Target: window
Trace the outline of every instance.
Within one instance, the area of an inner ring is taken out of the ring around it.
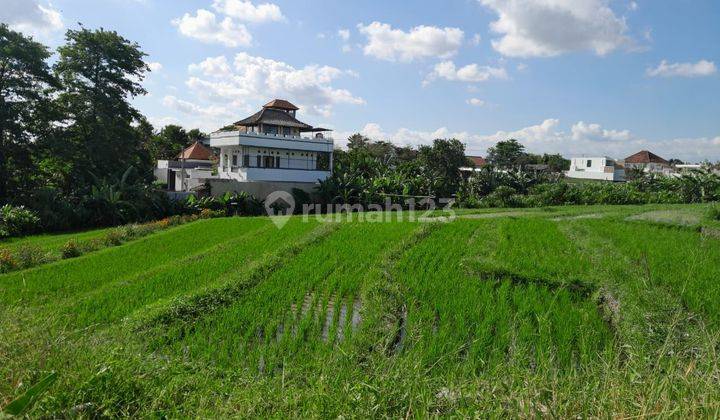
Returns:
[[[262,167],[261,162],[261,157],[262,156],[258,155],[256,157],[256,167]]]
[[[592,167],[592,160],[587,160],[586,166],[589,168]]]
[[[280,158],[281,157],[277,156],[275,158],[275,166],[276,168],[280,168]]]
[[[245,167],[249,167],[250,165],[250,156],[249,154],[245,154],[243,157],[243,166]]]
[[[273,156],[265,156],[264,163],[264,167],[268,168],[272,168],[274,167],[275,159]]]
[[[233,167],[237,167],[238,163],[238,156],[235,154],[233,154],[232,157],[232,165]]]

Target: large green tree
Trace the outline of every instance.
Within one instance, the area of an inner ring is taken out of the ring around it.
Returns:
[[[152,144],[153,154],[154,159],[175,159],[182,150],[190,144],[191,140],[187,131],[180,126],[171,124],[162,128],[158,134],[154,136]]]
[[[55,70],[64,87],[59,100],[66,118],[67,130],[63,147],[72,148],[72,173],[79,189],[85,189],[98,178],[104,178],[123,173],[128,167],[133,166],[146,176],[150,176],[151,158],[143,142],[143,137],[136,126],[142,120],[141,115],[130,103],[130,99],[147,93],[141,84],[148,67],[143,59],[145,55],[137,44],[124,38],[113,31],[80,29],[69,30],[66,35],[66,44],[58,49],[59,57]]]
[[[460,168],[468,165],[468,161],[465,155],[465,147],[463,143],[456,139],[436,139],[431,146],[420,146],[418,153],[418,158],[421,164],[425,169],[424,176],[434,181],[433,193],[439,197],[445,198],[450,196],[455,193],[462,180]]]
[[[11,198],[16,197],[29,188],[35,172],[32,151],[35,146],[37,138],[49,129],[50,105],[48,90],[57,84],[47,63],[50,53],[47,47],[10,29],[4,24],[0,24],[0,203],[7,201]]]
[[[508,140],[499,142],[493,147],[488,150],[487,162],[501,169],[509,169],[516,168],[524,163],[526,155],[524,146],[515,139],[510,139]]]

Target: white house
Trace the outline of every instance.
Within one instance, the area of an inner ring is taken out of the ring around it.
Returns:
[[[672,175],[675,171],[669,162],[663,158],[647,150],[643,150],[624,159],[623,164],[627,169],[636,169],[641,170],[646,173],[652,173],[668,175]]]
[[[175,192],[186,192],[204,184],[205,180],[212,177],[214,155],[212,151],[197,141],[194,144],[185,149],[178,155],[177,160],[158,160],[154,173],[157,180],[167,184],[167,190]]]
[[[621,182],[625,180],[625,171],[623,166],[619,164],[613,159],[609,157],[577,157],[571,159],[570,170],[565,173],[568,178]]]
[[[276,99],[265,105],[261,111],[224,129],[211,134],[210,145],[220,150],[220,159],[218,167],[218,178],[242,183],[259,182],[272,182],[314,184],[331,176],[334,143],[332,139],[325,137],[323,133],[331,130],[313,127],[296,119],[297,107],[287,101]],[[302,133],[311,133],[303,137]]]

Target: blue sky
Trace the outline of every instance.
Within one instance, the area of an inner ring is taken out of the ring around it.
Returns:
[[[333,127],[339,145],[352,132],[362,132],[374,138],[415,145],[431,142],[434,137],[456,137],[465,142],[470,153],[483,155],[492,143],[510,136],[520,139],[531,151],[583,155],[608,155],[621,158],[641,149],[650,149],[663,156],[695,161],[720,159],[720,2],[713,0],[473,0],[421,1],[239,0],[1,0],[0,20],[57,47],[64,31],[82,22],[85,27],[115,30],[140,44],[154,70],[144,83],[150,95],[135,100],[136,106],[158,127],[171,122],[210,131],[247,116],[270,99],[280,96],[302,107],[300,118],[311,124]]]

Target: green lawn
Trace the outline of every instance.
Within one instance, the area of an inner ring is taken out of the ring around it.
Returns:
[[[58,379],[28,408],[30,417],[426,417],[430,416],[675,417],[715,417],[720,415],[718,340],[720,336],[720,240],[699,231],[715,224],[704,219],[706,206],[664,206],[570,207],[462,211],[452,223],[403,221],[376,223],[358,220],[329,223],[295,217],[280,230],[266,218],[213,219],[196,222],[77,258],[0,276],[0,408],[55,371]]]

